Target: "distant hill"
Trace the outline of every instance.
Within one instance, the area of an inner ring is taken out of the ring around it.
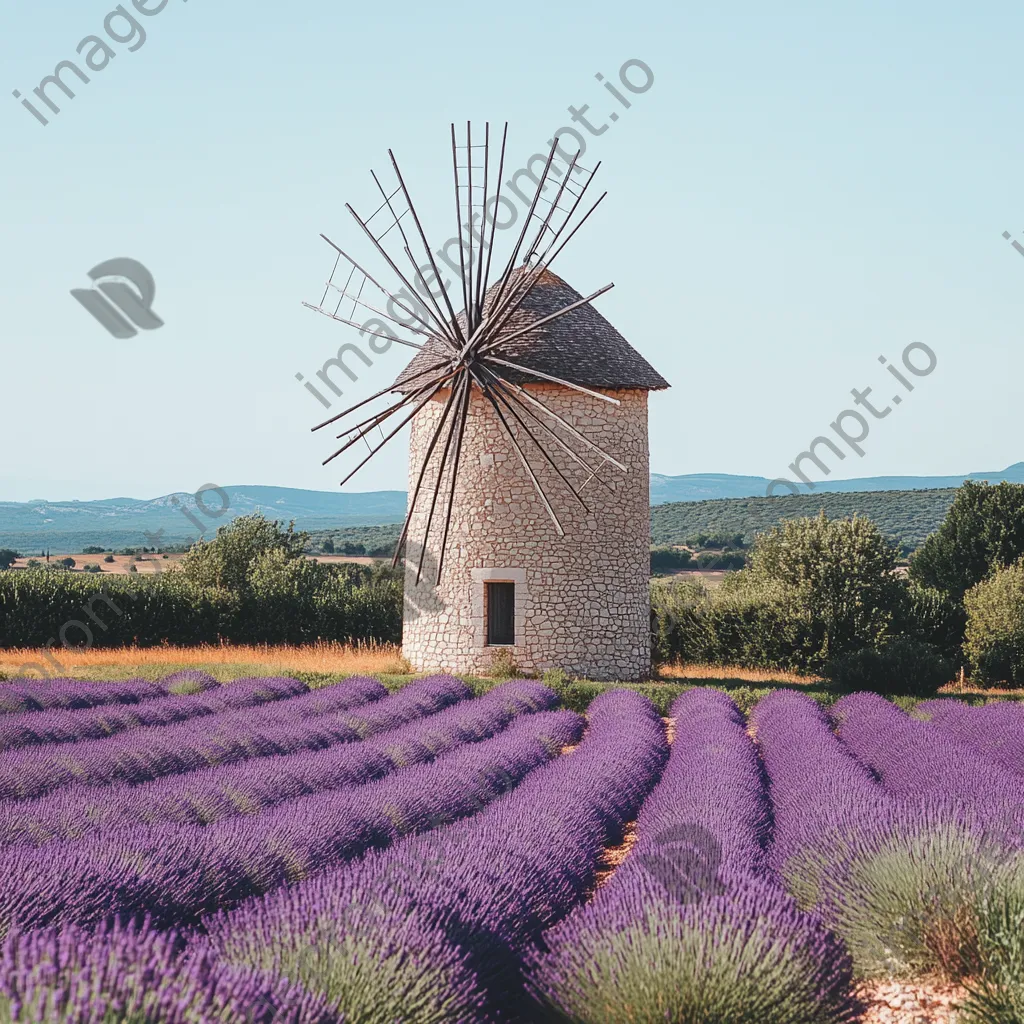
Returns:
[[[726,498],[765,497],[770,480],[762,477],[725,474],[693,474],[674,476],[651,474],[651,505],[658,505],[674,502],[687,502]],[[1024,483],[1024,461],[1001,471],[968,473],[963,475],[937,477],[893,476],[815,482],[812,494],[843,492],[874,492],[948,489],[959,487],[965,479],[986,480],[993,484],[1001,482]],[[791,493],[787,488],[780,486],[775,489],[777,497]]]
[[[874,521],[885,534],[896,539],[910,550],[917,548],[941,524],[956,493],[954,488],[838,493],[690,501],[659,505],[651,509],[651,543],[660,546],[683,543],[687,538],[699,533],[744,533],[748,539],[786,519],[817,515],[822,508],[831,519],[860,514]]]
[[[90,544],[112,547],[154,545],[145,535],[159,536],[161,544],[179,544],[198,537],[202,529],[204,537],[215,535],[216,528],[241,515],[260,511],[269,517],[287,521],[294,519],[298,528],[312,530],[330,527],[374,525],[400,522],[405,515],[406,495],[404,491],[352,492],[327,492],[278,487],[245,485],[223,487],[228,500],[226,512],[217,516],[225,502],[215,490],[201,496],[212,515],[205,515],[191,493],[177,492],[148,500],[117,498],[95,501],[64,501],[0,502],[0,545],[27,551],[48,547],[54,550],[78,550]],[[183,509],[199,523],[190,520]]]
[[[74,552],[89,544],[113,548],[156,546],[146,533],[166,545],[181,544],[200,536],[213,536],[217,527],[240,515],[257,511],[284,521],[295,520],[297,528],[319,534],[325,531],[356,530],[352,535],[337,538],[373,545],[381,538],[359,536],[358,529],[400,523],[405,516],[406,496],[404,491],[330,492],[268,486],[225,486],[229,506],[223,515],[206,516],[197,506],[193,494],[178,492],[151,499],[114,498],[97,501],[60,501],[0,502],[0,545],[29,553],[49,547],[53,552]],[[907,544],[916,545],[939,524],[956,488],[966,479],[1024,483],[1024,462],[998,472],[946,477],[881,477],[821,482],[808,494],[764,497],[767,478],[725,474],[651,475],[652,533],[655,543],[672,543],[697,532],[755,532],[788,517],[815,513],[823,506],[830,515],[847,515],[860,510]],[[215,491],[203,498],[212,513],[218,512],[224,503]]]

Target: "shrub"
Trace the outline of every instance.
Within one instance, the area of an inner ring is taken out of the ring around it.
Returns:
[[[989,685],[1024,685],[1024,558],[1009,568],[997,568],[991,577],[970,589],[964,597],[967,619],[964,649],[974,678]]]
[[[874,525],[863,519],[829,521],[824,517],[791,521],[756,539],[745,568],[726,577],[721,587],[711,593],[698,584],[664,581],[652,584],[652,638],[656,659],[737,664],[756,668],[818,671],[840,656],[866,647],[879,648],[896,634],[899,618],[906,613],[906,585],[893,574],[895,551]],[[742,560],[743,552],[725,553]]]
[[[216,688],[220,685],[214,677],[205,671],[194,669],[183,669],[162,678],[161,683],[169,693],[177,695],[187,695],[199,693]]]
[[[542,676],[542,680],[545,685],[559,693],[565,690],[571,682],[569,675],[563,670],[559,668],[554,668],[544,672]]]
[[[735,593],[725,586],[714,592],[709,591],[701,581],[653,581],[651,589],[652,613],[652,649],[655,660],[738,665],[755,668],[801,670],[808,667],[813,659],[813,637],[810,619],[796,607],[766,594]]]
[[[688,568],[692,563],[692,556],[689,551],[666,547],[652,548],[650,554],[650,564],[651,572],[670,571]]]
[[[792,520],[756,538],[748,562],[748,568],[734,577],[733,588],[753,595],[768,594],[786,606],[796,608],[808,617],[813,635],[813,648],[809,667],[820,668],[837,657],[864,647],[877,648],[892,636],[894,619],[905,603],[905,584],[895,576],[896,550],[872,522],[858,517],[848,520],[828,520],[822,512],[817,518]]]
[[[1024,900],[1022,891],[1018,888],[990,895],[984,902],[978,915],[979,939],[986,968],[980,976],[967,984],[968,996],[962,1007],[962,1021],[966,1024],[1017,1024],[1024,1019]]]
[[[912,583],[907,589],[903,607],[896,620],[899,632],[913,639],[934,645],[945,657],[955,664],[960,664],[963,657],[963,646],[966,622],[966,613],[962,604],[941,591]]]
[[[489,675],[493,678],[500,680],[522,678],[522,672],[516,660],[512,649],[507,647],[496,647],[492,655]]]
[[[103,571],[99,564],[93,563],[88,563],[83,566],[83,571],[90,573],[99,573]]]
[[[97,555],[103,554],[105,550],[103,547],[95,546],[85,546],[82,550],[82,554]]]
[[[76,565],[75,559],[70,557],[66,557],[58,560],[56,564],[68,569],[73,569]]]
[[[1024,555],[1024,486],[1004,482],[995,486],[967,480],[957,491],[953,504],[940,528],[928,538],[911,561],[911,576],[923,585],[944,591],[958,601],[968,590],[983,580],[997,567],[1008,567]]]
[[[740,551],[702,551],[697,557],[697,567],[703,570],[734,571],[744,568],[746,561],[746,555]]]
[[[115,563],[115,558],[113,554],[107,554],[104,559],[104,563]]]
[[[302,561],[308,534],[294,532],[293,522],[285,531],[277,521],[269,521],[258,514],[237,517],[229,526],[219,527],[215,538],[211,541],[196,543],[181,563],[181,571],[188,580],[202,586],[223,588],[241,594],[252,593],[251,575],[260,557],[276,557],[280,563]]]
[[[954,678],[955,671],[953,666],[934,645],[904,637],[900,637],[892,640],[879,649],[866,648],[840,656],[827,667],[826,672],[834,684],[845,689],[870,691],[919,697],[933,696],[940,687]]]
[[[993,953],[982,939],[981,912],[987,901],[1007,893],[1007,856],[960,824],[935,824],[919,831],[908,825],[898,825],[890,836],[865,838],[841,870],[827,877],[828,924],[843,938],[861,975],[916,977],[933,975],[955,981],[978,974]]]
[[[40,568],[43,564],[37,559],[29,559],[26,564],[27,568],[31,569]]]

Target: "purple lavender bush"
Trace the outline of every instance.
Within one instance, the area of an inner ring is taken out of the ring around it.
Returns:
[[[317,998],[278,977],[223,967],[205,949],[187,950],[183,939],[175,932],[159,932],[146,923],[103,925],[95,933],[72,926],[59,931],[12,932],[0,950],[0,1020],[5,1024],[237,1024],[342,1024]]]
[[[55,678],[47,680],[35,680],[24,678],[16,678],[6,682],[0,682],[0,720],[4,715],[43,710],[86,708],[115,704],[134,704],[154,698],[167,696],[169,691],[161,684],[138,679],[115,683],[92,682],[71,678]]]
[[[957,699],[948,698],[918,703],[913,716],[929,722],[959,741],[1018,775],[1024,775],[1024,707],[1013,701],[999,701],[980,707],[972,707]]]

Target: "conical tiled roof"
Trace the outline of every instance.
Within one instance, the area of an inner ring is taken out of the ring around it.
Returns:
[[[590,303],[494,349],[492,354],[580,385],[608,389],[632,389],[659,390],[669,387],[668,383]],[[582,299],[580,294],[555,274],[545,270],[528,296],[503,329],[503,334],[511,334]],[[448,349],[437,342],[429,342],[412,360],[395,382],[395,390],[407,391],[416,386],[406,383],[411,376],[437,362],[437,356],[447,355]],[[502,375],[517,383],[535,382],[536,378],[502,366]],[[488,310],[498,287],[497,283],[488,290],[485,306]],[[533,268],[520,268],[516,273],[521,274]],[[458,319],[464,325],[464,313]]]

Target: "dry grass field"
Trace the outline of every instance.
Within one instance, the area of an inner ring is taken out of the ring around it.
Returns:
[[[248,675],[275,675],[301,671],[340,675],[396,675],[409,673],[411,669],[395,645],[368,643],[353,646],[331,643],[301,646],[231,645],[180,647],[171,645],[143,648],[59,650],[54,655],[69,675],[100,680],[110,680],[136,676],[153,679],[183,668],[200,668],[223,680]],[[44,661],[44,652],[33,649],[0,649],[0,672],[15,673],[22,664]]]
[[[325,642],[311,645],[231,645],[183,647],[170,645],[111,649],[74,649],[58,650],[52,653],[69,674],[82,678],[111,679],[130,675],[156,678],[162,674],[184,668],[201,668],[224,680],[234,675],[275,674],[299,671],[341,675],[355,674],[388,675],[410,674],[412,669],[397,645],[374,643],[351,645]],[[727,679],[731,682],[811,684],[821,684],[821,678],[780,671],[775,672],[722,665],[674,664],[659,667],[655,681],[672,682]],[[35,649],[0,649],[0,672],[14,673],[22,664],[45,661],[43,652]]]

